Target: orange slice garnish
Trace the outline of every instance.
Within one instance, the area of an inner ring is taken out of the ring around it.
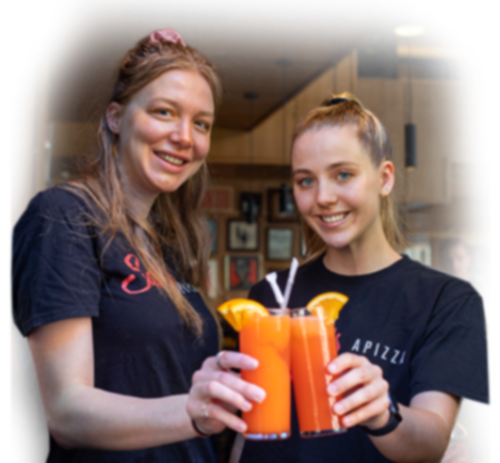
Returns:
[[[316,316],[326,319],[327,323],[333,324],[338,318],[340,311],[347,302],[349,298],[343,294],[336,292],[327,292],[319,295],[314,298],[307,304],[306,308]]]
[[[268,310],[261,304],[253,300],[241,298],[232,299],[220,305],[217,310],[223,317],[236,331],[240,331],[249,319],[256,316],[269,316]]]

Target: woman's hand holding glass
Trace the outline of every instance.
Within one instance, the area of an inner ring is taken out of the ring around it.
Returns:
[[[252,407],[252,402],[262,402],[267,394],[262,388],[242,380],[239,374],[235,373],[230,369],[247,370],[252,370],[258,367],[258,361],[247,355],[231,351],[222,351],[216,356],[207,358],[203,363],[201,369],[195,372],[192,379],[192,386],[189,392],[187,407],[187,412],[200,432],[207,435],[221,432],[226,426],[238,432],[244,432],[247,426],[244,421],[235,414],[236,410],[249,411]]]
[[[328,365],[328,370],[331,374],[338,375],[337,379],[330,383],[327,390],[330,395],[335,397],[340,395],[344,396],[333,405],[333,412],[342,417],[341,422],[343,426],[349,428],[359,424],[374,429],[382,428],[390,419],[388,393],[389,387],[388,383],[383,377],[383,372],[380,367],[371,363],[366,357],[350,353],[343,353]]]

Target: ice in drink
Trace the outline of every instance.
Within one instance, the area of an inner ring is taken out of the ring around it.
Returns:
[[[271,316],[263,317],[255,316],[248,320],[239,332],[240,351],[255,358],[260,362],[256,370],[241,370],[242,378],[246,381],[262,387],[266,392],[266,397],[262,403],[253,403],[252,409],[248,412],[243,412],[243,419],[248,427],[243,437],[255,440],[273,440],[284,439],[290,437],[291,415],[290,342],[290,319],[288,315],[277,315],[275,311],[270,310]]]

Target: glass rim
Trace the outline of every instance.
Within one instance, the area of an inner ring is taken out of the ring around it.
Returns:
[[[288,311],[290,315],[290,317],[294,318],[295,317],[299,317],[314,316],[314,314],[310,312],[307,308],[303,307],[300,308],[288,309]]]
[[[267,308],[268,311],[271,316],[278,316],[283,315],[281,316],[289,315],[289,310],[287,309],[284,310],[279,308]]]

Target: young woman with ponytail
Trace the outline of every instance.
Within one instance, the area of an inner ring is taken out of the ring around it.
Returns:
[[[256,368],[256,361],[248,357],[225,355],[223,364],[218,356],[218,325],[203,299],[206,264],[210,248],[208,227],[200,206],[207,175],[205,160],[208,155],[215,108],[221,92],[218,75],[212,64],[194,49],[186,45],[174,30],[155,31],[129,51],[121,63],[109,103],[102,117],[99,129],[100,148],[79,179],[52,187],[33,198],[14,230],[13,275],[14,320],[22,334],[28,337],[50,434],[49,463],[159,462],[216,462],[216,455],[208,435],[222,430],[227,425],[241,430],[233,409],[251,406],[249,400],[261,400],[264,392],[255,386],[245,384],[234,374],[220,367]],[[223,382],[232,387],[232,397]]]
[[[395,181],[395,169],[391,157],[391,147],[383,124],[350,93],[333,96],[308,114],[295,130],[291,153],[292,172],[295,201],[302,218],[305,240],[310,259],[298,269],[290,300],[290,308],[304,307],[314,297],[324,292],[337,291],[350,297],[336,323],[339,356],[326,368],[339,378],[325,386],[332,397],[344,396],[332,406],[347,431],[339,435],[313,439],[300,439],[295,409],[292,414],[292,438],[276,442],[245,441],[241,463],[310,462],[372,463],[377,462],[438,462],[445,452],[459,407],[461,396],[487,403],[488,393],[485,325],[481,298],[470,284],[422,265],[399,253],[405,245],[397,226],[390,197]],[[267,281],[262,281],[252,288],[249,297],[271,308],[277,304]],[[279,285],[284,288],[289,274],[285,271],[278,274]]]

